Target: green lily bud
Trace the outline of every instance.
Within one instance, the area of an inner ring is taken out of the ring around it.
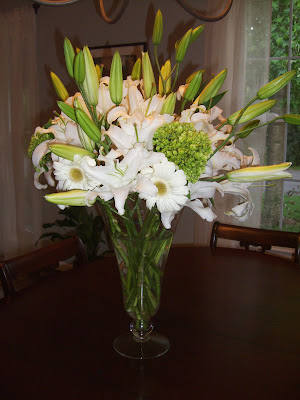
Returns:
[[[72,78],[74,77],[74,73],[73,69],[75,53],[72,45],[69,39],[65,37],[64,42],[64,51],[65,59],[67,70],[69,74],[71,77]]]
[[[112,102],[118,105],[121,103],[123,96],[123,82],[122,67],[122,63],[120,55],[118,51],[116,51],[113,57],[111,65],[110,74],[109,87],[110,95]]]
[[[296,114],[286,114],[284,115],[283,116],[283,120],[288,123],[291,124],[296,125],[300,125],[300,115]]]
[[[152,37],[153,43],[155,46],[159,45],[162,39],[163,27],[163,20],[161,11],[160,8],[157,12],[155,19],[153,31],[153,35]]]
[[[145,97],[146,99],[150,97],[155,94],[156,94],[156,85],[153,71],[148,52],[142,52],[142,66],[143,80]]]
[[[74,65],[74,79],[75,77],[76,82],[83,83],[85,79],[85,64],[83,52],[80,50],[77,54],[75,58]]]
[[[166,80],[166,78],[170,75],[171,71],[171,63],[169,59],[168,59],[161,69],[161,74],[164,80],[166,81],[166,94],[168,94],[170,92],[171,88],[171,77],[169,77],[167,81]],[[160,76],[159,77],[159,94],[161,95],[165,94],[164,92],[162,80]]]
[[[244,139],[245,138],[259,125],[260,121],[261,120],[254,120],[252,121],[251,121],[242,127],[242,128],[236,135],[238,140],[240,138]]]
[[[189,29],[180,41],[176,50],[176,54],[175,58],[177,63],[181,63],[183,60],[185,56],[188,46],[189,46],[192,33],[192,29]]]
[[[73,190],[69,191],[63,192],[49,194],[44,196],[47,201],[56,204],[60,205],[73,206],[86,206],[86,203],[85,198],[88,192],[89,191],[79,190]],[[89,203],[91,205],[95,203],[96,199],[96,197],[94,200],[90,200]]]
[[[200,105],[214,97],[218,92],[224,81],[227,75],[227,69],[225,69],[222,71],[207,84],[196,100],[198,103]]]
[[[79,124],[77,124],[78,135],[82,146],[87,150],[92,152],[95,148],[95,142],[88,136],[86,134],[83,130]],[[75,98],[74,103],[74,107],[75,107],[87,113],[88,111],[86,108],[85,103],[84,105],[77,99],[79,98]]]
[[[81,147],[71,145],[63,144],[51,144],[53,145],[49,145],[49,147],[50,151],[58,156],[68,160],[73,161],[76,154],[80,155],[81,157],[88,156],[95,158],[96,156],[95,154]]]
[[[238,170],[234,170],[227,173],[227,179],[232,182],[251,182],[260,181],[273,180],[286,178],[290,178],[293,176],[289,173],[284,171],[291,166],[290,162],[283,163],[269,166],[257,167],[253,167],[243,168]]]
[[[186,84],[189,84],[191,82],[195,75],[199,73],[200,72],[201,72],[202,76],[205,71],[203,70],[199,70],[197,71],[196,71],[189,76],[186,80]]]
[[[195,97],[198,92],[199,89],[202,81],[202,73],[200,70],[193,78],[189,84],[183,96],[185,100],[190,101]]]
[[[77,121],[80,126],[90,139],[91,139],[96,143],[100,142],[101,135],[101,131],[84,111],[78,108],[75,108],[75,113]]]
[[[239,123],[244,123],[249,121],[268,111],[276,104],[276,100],[269,100],[253,105],[252,105],[246,109],[239,121]],[[230,116],[227,121],[229,125],[234,125],[239,115],[242,110],[239,110]]]
[[[93,59],[88,47],[84,45],[83,52],[85,64],[85,69],[86,75],[83,84],[84,89],[90,105],[95,106],[98,104],[98,92],[99,86],[97,74]]]
[[[57,103],[62,112],[63,112],[71,119],[75,122],[77,122],[76,120],[75,111],[73,107],[61,101],[58,101]]]
[[[61,81],[55,73],[51,71],[50,73],[52,82],[55,90],[59,98],[64,101],[68,99],[69,95],[68,92],[65,87]]]
[[[193,29],[190,40],[190,44],[196,40],[202,32],[204,28],[204,25],[200,25],[202,26],[198,26],[197,28]]]
[[[297,71],[290,71],[283,74],[272,81],[263,86],[257,93],[257,95],[258,99],[262,100],[272,96],[282,89],[295,75]]]
[[[95,66],[97,74],[99,85],[100,83],[100,81],[102,77],[103,69],[103,64],[100,65],[96,64]]]
[[[131,75],[132,80],[139,80],[141,75],[141,58],[139,57],[136,61],[133,67]]]
[[[160,112],[160,114],[168,114],[173,115],[175,109],[176,99],[176,94],[174,93],[170,93],[166,99]]]

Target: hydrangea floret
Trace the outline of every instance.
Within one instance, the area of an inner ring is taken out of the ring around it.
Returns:
[[[28,154],[31,159],[32,157],[32,155],[37,146],[43,142],[47,140],[51,140],[54,139],[54,134],[51,132],[38,132],[34,135],[32,135],[30,143],[28,149]]]
[[[169,161],[174,162],[176,166],[184,171],[188,181],[194,183],[198,181],[204,170],[209,157],[213,152],[210,141],[206,133],[197,131],[192,123],[181,123],[175,120],[175,122],[168,124],[167,123],[158,128],[153,137],[153,145],[154,151],[163,152]]]

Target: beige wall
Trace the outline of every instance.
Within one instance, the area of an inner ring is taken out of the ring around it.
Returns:
[[[49,71],[52,70],[61,78],[71,95],[75,89],[65,69],[63,50],[63,40],[66,35],[75,46],[81,47],[86,44],[90,47],[137,42],[144,41],[148,42],[150,52],[152,55],[152,25],[156,11],[160,7],[164,18],[164,36],[159,52],[166,58],[174,55],[174,42],[183,35],[190,28],[203,24],[192,17],[174,0],[131,0],[122,18],[115,24],[109,25],[100,18],[98,0],[81,0],[77,3],[72,5],[52,7],[48,6],[41,6],[36,17],[37,25],[37,44],[40,117],[41,124],[45,123],[53,114],[53,110],[58,110],[56,103],[56,97],[49,76]],[[199,68],[203,68],[203,52],[202,37],[191,45],[181,70],[185,73],[180,77],[179,82],[183,82],[183,78]],[[185,209],[178,225],[175,241],[181,243],[194,241],[194,228],[195,214],[190,210]],[[44,221],[48,222],[56,218],[57,207],[44,202]],[[114,1],[110,0],[106,0],[105,4],[108,12]]]

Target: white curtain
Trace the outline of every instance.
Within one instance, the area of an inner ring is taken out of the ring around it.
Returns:
[[[38,119],[38,98],[36,64],[35,16],[31,0],[12,0],[0,3],[0,52],[1,56],[0,71],[0,176],[1,183],[0,194],[0,207],[1,211],[0,226],[0,256],[5,259],[32,249],[41,232],[42,210],[41,202],[43,196],[33,187],[33,173],[31,165],[31,161],[27,155],[27,148]]]
[[[272,0],[234,0],[232,7],[228,15],[220,21],[211,23],[206,23],[204,33],[204,65],[207,79],[210,79],[212,73],[216,74],[227,67],[228,71],[227,77],[221,91],[228,91],[218,106],[223,109],[223,116],[227,117],[234,112],[242,108],[249,100],[255,96],[257,90],[268,81],[270,36],[270,31],[272,12]],[[243,152],[250,155],[248,147],[253,147],[259,151],[262,163],[264,162],[265,142],[265,130],[261,128],[257,132],[252,134],[244,142],[237,145]],[[223,214],[225,210],[230,210],[238,201],[230,196],[222,198],[217,195],[215,200],[217,220],[221,222],[239,225],[239,221]],[[194,235],[195,242],[206,246],[209,242],[212,224],[202,220],[196,216]],[[251,188],[251,195],[255,204],[255,210],[252,216],[244,225],[259,227],[260,221],[262,188]],[[224,5],[224,1],[216,0],[210,0],[207,5],[209,13],[218,14]]]

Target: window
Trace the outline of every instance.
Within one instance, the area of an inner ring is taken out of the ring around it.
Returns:
[[[290,125],[280,121],[269,126],[267,133],[266,156],[265,164],[273,164],[292,160],[292,167],[289,171],[293,174],[293,179],[286,180],[273,186],[272,182],[268,182],[271,186],[267,186],[264,191],[261,226],[268,229],[281,229],[287,231],[300,231],[300,126]],[[287,71],[297,70],[296,76],[289,85],[275,96],[278,104],[271,110],[280,116],[287,113],[300,114],[300,17],[300,0],[272,0],[272,14],[269,79],[272,80]]]

